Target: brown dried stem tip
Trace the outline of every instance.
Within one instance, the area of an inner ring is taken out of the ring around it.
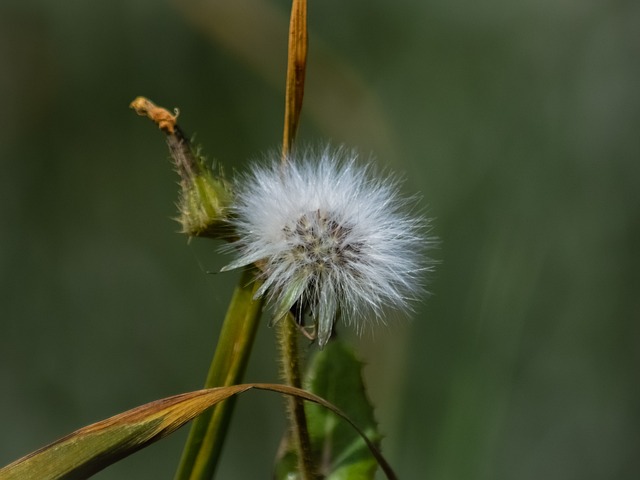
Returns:
[[[294,0],[292,6],[289,35],[288,58],[285,99],[285,113],[283,139],[283,164],[285,163],[296,135],[303,101],[308,44],[307,19],[307,0]]]
[[[176,124],[179,113],[179,110],[176,108],[173,115],[167,110],[161,107],[156,106],[154,103],[145,97],[139,96],[131,102],[130,106],[138,115],[149,117],[163,131],[168,134],[175,134]]]

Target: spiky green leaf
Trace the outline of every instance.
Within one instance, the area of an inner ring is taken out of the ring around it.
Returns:
[[[381,439],[374,416],[373,408],[367,397],[362,377],[362,364],[348,346],[339,340],[332,340],[324,349],[317,352],[310,365],[305,380],[305,388],[337,406],[356,424],[363,430],[368,438],[378,447]],[[322,408],[315,404],[307,403],[305,407],[312,446],[314,461],[322,478],[329,480],[341,480],[357,478],[362,480],[373,479],[379,462],[361,436],[330,411]],[[297,464],[294,450],[286,448],[281,454],[276,467],[276,478],[280,480],[297,478],[296,468]],[[394,478],[393,472],[387,470],[383,464],[388,478]]]

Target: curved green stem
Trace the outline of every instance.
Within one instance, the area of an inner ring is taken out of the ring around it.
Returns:
[[[290,425],[290,440],[295,444],[298,460],[298,469],[301,480],[312,480],[318,478],[312,460],[312,452],[303,400],[298,397],[289,396],[286,399]],[[278,338],[283,379],[287,385],[297,388],[302,388],[300,369],[300,354],[298,346],[298,332],[293,318],[289,312],[278,324]]]
[[[243,272],[228,308],[204,388],[234,385],[240,383],[244,374],[259,322],[263,301],[253,299],[254,294],[259,285],[255,280],[255,269],[247,268]],[[234,397],[219,404],[195,419],[189,434],[174,480],[210,480],[213,476],[221,453],[235,403]]]

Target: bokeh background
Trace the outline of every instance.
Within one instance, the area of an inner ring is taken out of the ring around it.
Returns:
[[[433,295],[418,307],[412,322],[398,320],[352,340],[368,363],[367,378],[386,437],[383,448],[402,479],[633,479],[640,473],[640,281],[640,2],[619,0],[502,1],[440,0],[310,0],[310,57],[301,139],[314,143],[327,139],[352,146],[405,177],[406,193],[419,192],[442,245],[432,254],[440,263],[429,287]],[[0,6],[0,414],[0,464],[4,464],[82,426],[145,402],[201,387],[235,276],[205,274],[225,264],[214,242],[184,239],[173,219],[177,187],[161,133],[127,108],[134,96],[144,95],[167,107],[181,107],[181,123],[230,174],[281,141],[288,2],[283,0],[123,0],[97,1],[3,0]],[[240,398],[219,478],[267,478],[285,421],[279,397],[258,391]],[[187,429],[97,474],[98,479],[172,478]],[[246,380],[276,381],[274,334],[265,324],[258,336]]]

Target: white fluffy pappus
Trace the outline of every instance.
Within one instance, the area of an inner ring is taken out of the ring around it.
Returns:
[[[279,155],[272,154],[265,165],[258,164],[238,182],[231,223],[238,237],[231,245],[238,253],[238,258],[222,270],[228,270],[259,262],[262,284],[255,297],[266,295],[275,310],[275,321],[279,320],[295,305],[310,315],[316,327],[319,346],[324,346],[331,335],[334,322],[339,318],[361,331],[368,320],[382,320],[385,307],[407,310],[410,302],[422,292],[421,281],[424,271],[430,268],[423,251],[434,242],[426,234],[427,220],[410,212],[413,201],[399,196],[397,179],[378,177],[371,166],[358,165],[356,153],[342,148],[334,149],[328,147],[319,151],[310,150],[294,153],[283,167]]]

